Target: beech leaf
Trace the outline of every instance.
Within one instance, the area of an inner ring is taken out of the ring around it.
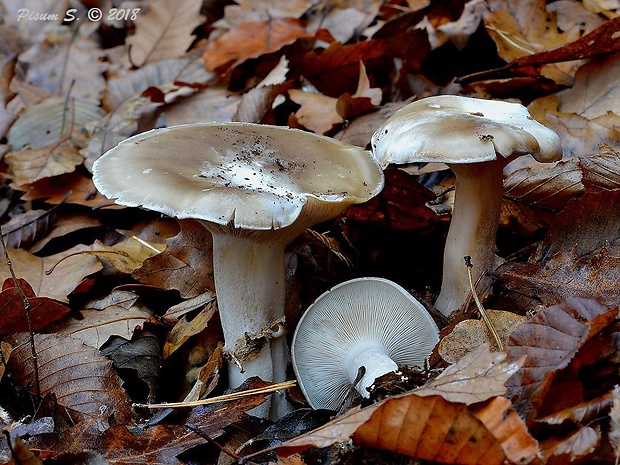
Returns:
[[[137,67],[166,58],[176,57],[184,53],[192,43],[195,38],[190,33],[206,19],[200,15],[201,0],[180,0],[173,2],[162,0],[156,0],[149,3],[146,11],[139,14],[134,21],[137,33],[127,38],[126,43],[129,48],[130,61]]]
[[[16,286],[13,278],[9,278],[4,281],[0,295],[0,336],[6,336],[18,332],[24,332],[29,330],[28,319],[21,294]],[[31,327],[33,331],[40,331],[51,323],[60,319],[69,312],[69,308],[62,304],[46,297],[36,297],[32,288],[25,280],[19,279],[18,284],[24,294],[27,298],[30,306],[30,315]]]
[[[41,395],[54,394],[59,405],[83,417],[98,418],[106,420],[113,414],[117,421],[122,422],[130,421],[133,415],[130,408],[131,402],[120,386],[120,379],[112,369],[112,363],[103,357],[95,350],[85,346],[79,340],[50,334],[34,334],[34,341],[37,352]],[[7,337],[7,341],[14,346],[9,365],[16,385],[24,387],[33,383],[33,362],[27,333],[18,333]]]

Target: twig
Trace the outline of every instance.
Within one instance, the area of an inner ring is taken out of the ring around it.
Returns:
[[[504,350],[503,344],[496,330],[490,320],[485,310],[480,301],[478,296],[473,282],[471,270],[473,266],[471,260],[471,256],[465,256],[464,258],[467,269],[468,277],[472,295],[481,316],[484,322],[492,335],[499,350],[502,351]]]
[[[35,395],[38,400],[41,396],[39,373],[38,366],[38,359],[35,346],[30,301],[23,291],[15,274],[10,257],[7,250],[3,235],[0,233],[0,242],[4,251],[5,259],[14,283],[22,299],[26,315],[30,340],[30,346],[33,363],[33,369],[35,389]]]
[[[201,431],[198,427],[190,423],[186,423],[185,426],[190,430],[195,433],[199,436],[204,439],[210,444],[216,447],[217,449],[226,454],[238,462],[242,457],[238,455],[233,451],[226,447],[221,445],[205,433]]]
[[[296,385],[296,381],[292,380],[281,383],[275,384],[262,388],[258,388],[234,393],[226,394],[219,396],[196,401],[186,402],[151,404],[133,404],[134,407],[141,408],[157,409],[170,408],[185,408],[211,404],[221,402],[231,401],[254,395],[264,394],[290,388]]]

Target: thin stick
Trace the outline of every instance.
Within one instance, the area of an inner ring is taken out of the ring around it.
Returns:
[[[33,367],[35,394],[38,400],[41,397],[40,382],[38,366],[38,359],[35,346],[30,302],[21,287],[15,274],[10,257],[7,250],[3,235],[0,232],[0,242],[4,251],[5,259],[14,283],[22,299],[26,315],[30,340],[30,346],[33,363]]]
[[[502,351],[504,350],[503,344],[496,330],[490,320],[485,310],[480,301],[478,296],[473,282],[471,270],[473,266],[471,260],[471,256],[465,256],[464,258],[467,269],[468,277],[472,295],[481,316],[484,322],[492,335],[499,350]]]
[[[186,402],[167,403],[155,404],[133,404],[133,407],[154,409],[173,408],[185,408],[211,404],[216,403],[237,400],[249,396],[270,393],[280,390],[291,388],[297,384],[294,380],[281,383],[275,384],[262,388],[258,388],[219,396],[196,401]]]

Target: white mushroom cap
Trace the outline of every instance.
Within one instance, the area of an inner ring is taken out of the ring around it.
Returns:
[[[371,379],[360,382],[364,386],[371,386],[377,376],[396,370],[398,364],[410,366],[422,366],[438,341],[438,328],[426,309],[402,287],[391,281],[380,278],[359,278],[339,284],[317,298],[303,315],[296,329],[292,344],[292,355],[293,365],[301,390],[312,407],[338,410],[350,388],[360,366],[364,365]],[[364,389],[358,389],[364,395]],[[392,360],[386,362],[386,357]]]
[[[497,160],[497,153],[505,158],[530,154],[539,162],[557,161],[562,155],[560,139],[556,133],[534,120],[524,106],[514,103],[450,95],[443,95],[420,99],[402,108],[389,118],[372,136],[372,146],[374,155],[384,167],[390,164],[404,164],[418,162],[437,162],[462,164]]]
[[[315,198],[329,208],[328,204],[349,204],[362,202],[376,195],[383,186],[381,170],[371,159],[365,150],[325,137],[290,128],[244,123],[199,123],[154,130],[139,134],[124,141],[98,159],[93,166],[93,180],[98,190],[104,195],[125,206],[141,207],[179,218],[194,218],[225,226],[263,230],[282,228],[295,222],[308,198]]]

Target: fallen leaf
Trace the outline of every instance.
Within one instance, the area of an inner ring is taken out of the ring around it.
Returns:
[[[67,337],[63,337],[50,334],[34,334],[34,341],[37,353],[41,395],[54,394],[59,405],[72,411],[74,415],[100,419],[107,421],[113,414],[117,422],[129,422],[132,417],[129,398],[120,386],[120,379],[112,369],[112,363],[103,357],[95,350],[85,346],[80,341]],[[8,342],[15,347],[12,353],[9,366],[16,385],[24,387],[29,385],[32,390],[33,374],[33,360],[27,334],[19,333],[6,337]]]
[[[166,359],[175,351],[179,348],[191,337],[203,331],[208,326],[209,322],[215,313],[217,308],[215,301],[210,301],[190,322],[184,317],[179,320],[168,334],[162,350],[162,358]]]
[[[194,38],[191,34],[196,27],[206,19],[200,15],[200,9],[202,2],[198,0],[179,0],[173,3],[162,0],[154,0],[148,4],[148,9],[138,15],[134,21],[137,31],[126,39],[126,43],[129,48],[130,61],[137,67],[166,58],[177,57],[184,53],[192,43]]]
[[[440,341],[438,349],[439,353],[443,359],[449,363],[453,363],[482,344],[488,344],[496,350],[494,339],[485,323],[481,320],[467,319],[457,324],[450,333],[443,337]],[[512,312],[488,309],[486,311],[488,317],[500,338],[503,344],[506,344],[511,333],[515,329],[527,319]]]
[[[14,182],[19,187],[30,184],[42,179],[73,172],[77,166],[83,162],[83,158],[79,153],[77,148],[68,140],[61,143],[35,149],[23,149],[17,152],[9,152],[4,158],[10,166]]]
[[[28,282],[22,279],[18,279],[19,290],[13,278],[9,278],[4,281],[0,295],[0,336],[7,336],[13,333],[31,331],[40,331],[51,323],[64,317],[70,310],[67,306],[46,297],[37,297]],[[30,308],[27,314],[22,293],[27,300]]]
[[[17,276],[26,280],[31,284],[36,295],[40,297],[47,297],[65,303],[69,302],[68,296],[86,276],[93,274],[102,269],[101,265],[95,257],[79,253],[83,251],[91,251],[89,247],[82,245],[78,245],[69,250],[45,257],[37,257],[22,249],[9,249],[8,253],[12,261],[14,271]],[[5,261],[3,259],[0,263],[0,279],[5,280],[12,276]],[[54,265],[53,271],[47,275],[46,271],[51,269]]]
[[[179,220],[181,230],[178,235],[166,240],[167,245],[166,250],[160,254],[145,260],[142,266],[135,271],[132,276],[140,282],[164,289],[178,289],[182,298],[191,298],[215,289],[212,266],[211,250],[212,242],[210,233],[199,223],[193,220]]]
[[[470,407],[475,416],[483,422],[483,423],[500,443],[504,451],[509,462],[517,464],[527,464],[541,457],[538,443],[530,434],[524,422],[512,408],[510,401],[503,397],[498,396],[485,403]]]
[[[222,73],[250,58],[255,58],[265,54],[275,52],[301,38],[307,38],[311,36],[299,20],[292,18],[273,18],[266,22],[248,22],[237,28],[225,33],[216,39],[209,42],[204,53],[205,66],[208,71]]]
[[[612,407],[609,415],[610,419],[610,424],[609,439],[614,452],[616,462],[620,456],[620,386],[615,386],[612,395]]]
[[[532,419],[544,400],[544,391],[550,384],[559,371],[566,367],[584,344],[617,318],[618,309],[609,310],[604,306],[592,300],[575,298],[540,311],[514,331],[506,348],[509,360],[515,361],[525,356],[525,363],[506,384],[508,388],[508,396],[521,414]]]
[[[543,463],[553,465],[577,463],[585,461],[598,447],[601,440],[601,433],[599,427],[584,426],[566,438],[552,441],[551,440],[541,443],[543,459]]]
[[[514,355],[509,361],[505,361],[506,354],[502,352],[490,352],[488,344],[482,344],[478,348],[462,357],[455,363],[446,368],[440,375],[429,381],[423,386],[413,391],[420,396],[430,396],[439,395],[451,402],[458,402],[468,405],[487,400],[493,397],[504,395],[507,390],[505,383],[521,368],[523,361]]]
[[[309,130],[321,135],[326,134],[345,120],[337,112],[337,99],[332,97],[313,92],[307,92],[297,89],[291,89],[287,92],[291,100],[300,105],[300,107],[295,114],[298,122]]]

